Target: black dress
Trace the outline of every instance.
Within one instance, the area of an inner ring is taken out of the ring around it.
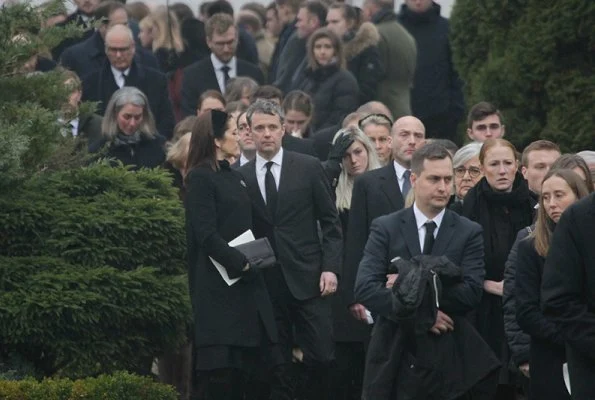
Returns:
[[[226,161],[221,161],[216,172],[209,166],[196,167],[188,174],[186,182],[187,193],[185,201],[187,238],[189,265],[189,287],[194,316],[194,329],[196,364],[197,370],[212,370],[225,368],[250,369],[263,363],[270,363],[271,344],[278,340],[272,308],[261,272],[252,269],[242,272],[246,262],[245,256],[227,243],[250,229],[252,222],[250,199],[241,176],[237,171],[232,170]],[[241,277],[240,281],[230,286],[226,284],[208,257],[215,260],[225,267],[230,278]]]
[[[515,292],[518,323],[522,330],[531,336],[531,341],[529,354],[530,374],[530,399],[549,400],[570,400],[570,396],[566,390],[562,373],[562,367],[565,361],[564,338],[560,328],[545,317],[541,310],[541,284],[545,259],[539,255],[535,249],[534,239],[530,238],[519,243],[516,266]]]
[[[484,280],[503,281],[505,263],[518,231],[532,224],[534,216],[534,203],[526,182],[521,174],[517,174],[514,181],[511,193],[495,192],[489,185],[485,177],[475,186],[469,190],[463,201],[462,215],[480,224],[483,229],[486,274]],[[505,384],[509,383],[511,379],[508,373],[509,352],[505,336],[503,316],[502,297],[488,293],[484,291],[479,308],[476,311],[476,326],[478,331],[499,358],[502,364],[500,383]]]

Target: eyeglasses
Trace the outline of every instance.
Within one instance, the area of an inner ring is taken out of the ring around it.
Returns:
[[[461,166],[454,169],[454,172],[457,178],[463,178],[468,171],[470,177],[473,178],[477,178],[481,173],[481,169],[477,167],[469,167],[468,169],[462,166]]]

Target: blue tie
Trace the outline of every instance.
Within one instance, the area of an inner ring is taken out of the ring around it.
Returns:
[[[403,175],[404,180],[402,188],[402,195],[404,199],[406,198],[411,188],[410,177],[411,174],[410,170],[406,170]]]

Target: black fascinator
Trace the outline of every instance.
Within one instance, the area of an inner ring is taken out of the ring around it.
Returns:
[[[224,136],[228,119],[228,114],[225,112],[217,110],[211,110],[211,118],[213,133],[214,138],[220,139]]]

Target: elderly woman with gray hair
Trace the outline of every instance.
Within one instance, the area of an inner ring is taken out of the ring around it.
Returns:
[[[94,153],[98,152],[105,147],[107,147],[105,155],[107,158],[114,159],[125,165],[133,165],[137,168],[152,168],[162,165],[165,159],[164,145],[165,139],[157,133],[154,118],[149,107],[149,103],[145,94],[137,88],[125,86],[114,93],[108,103],[101,127],[101,138],[89,144],[89,152]]]
[[[483,174],[479,160],[479,154],[483,143],[473,142],[464,146],[457,151],[453,158],[454,180],[454,198],[449,207],[454,211],[460,214],[462,211],[462,203],[467,192],[479,182],[483,176]]]

